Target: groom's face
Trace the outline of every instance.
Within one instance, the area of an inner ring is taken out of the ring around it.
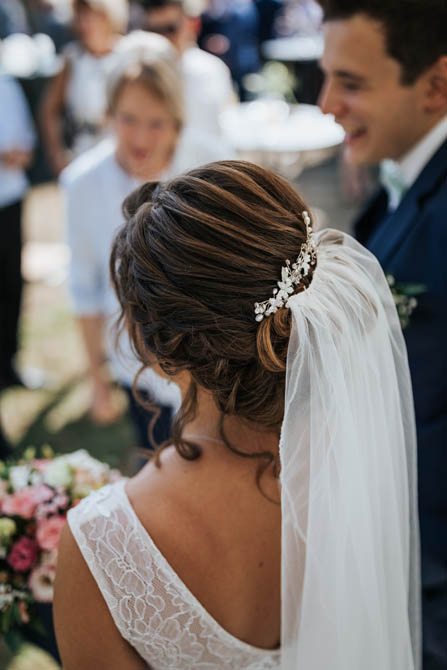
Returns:
[[[399,159],[425,134],[424,87],[421,77],[412,85],[401,84],[401,65],[387,53],[384,30],[381,23],[359,13],[348,19],[328,21],[325,25],[325,47],[321,65],[325,74],[325,80],[319,103],[324,113],[332,113],[346,131],[345,143],[347,160],[353,164],[375,164],[386,158]]]

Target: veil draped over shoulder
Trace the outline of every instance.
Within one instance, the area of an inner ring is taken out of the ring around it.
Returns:
[[[285,412],[280,441],[282,515],[282,581],[281,670],[420,670],[419,554],[416,481],[416,439],[413,403],[406,349],[392,295],[380,265],[374,256],[349,236],[329,229],[315,236],[319,256],[310,287],[288,300],[292,315],[292,327],[287,360]]]

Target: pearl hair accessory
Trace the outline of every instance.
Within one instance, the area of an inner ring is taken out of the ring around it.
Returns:
[[[275,313],[279,309],[283,307],[289,307],[289,299],[294,292],[294,288],[300,284],[303,277],[308,275],[310,267],[315,265],[317,257],[317,250],[313,238],[313,234],[310,217],[307,211],[303,211],[302,215],[307,231],[306,241],[302,244],[300,252],[296,262],[291,265],[290,260],[286,260],[281,270],[281,281],[277,282],[279,288],[273,289],[273,297],[263,302],[256,302],[254,311],[256,321],[259,322],[263,320],[264,316],[268,316]]]

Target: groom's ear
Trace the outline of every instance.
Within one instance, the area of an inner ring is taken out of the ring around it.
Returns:
[[[435,114],[443,111],[447,113],[447,55],[443,55],[421,76],[424,81],[424,111],[430,114]]]

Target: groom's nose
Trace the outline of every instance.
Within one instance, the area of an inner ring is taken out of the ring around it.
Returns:
[[[318,105],[324,114],[332,114],[337,119],[342,118],[346,110],[346,106],[341,93],[337,88],[337,87],[330,79],[330,77],[326,76],[318,100]]]

